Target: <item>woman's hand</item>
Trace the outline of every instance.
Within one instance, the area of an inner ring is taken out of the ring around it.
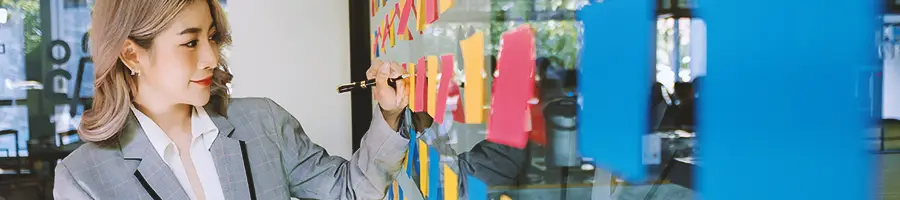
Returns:
[[[397,80],[395,83],[397,89],[393,88],[386,83],[389,78],[395,78],[402,75],[406,72],[399,64],[392,62],[383,62],[377,59],[372,61],[372,64],[367,71],[367,79],[376,79],[376,86],[372,91],[385,119],[392,129],[398,130],[400,118],[401,114],[408,104],[408,87],[405,80]]]

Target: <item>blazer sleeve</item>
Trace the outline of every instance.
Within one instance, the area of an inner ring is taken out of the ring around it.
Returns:
[[[64,163],[60,163],[55,169],[55,173],[53,191],[53,195],[54,199],[59,200],[88,200],[92,199],[77,182],[74,177],[73,177]]]
[[[280,143],[282,160],[292,196],[303,199],[383,199],[387,188],[401,170],[402,162],[408,147],[408,139],[403,138],[399,133],[390,128],[379,109],[375,109],[370,127],[362,140],[360,149],[355,152],[349,161],[341,157],[329,155],[325,149],[311,141],[301,127],[299,122],[283,108],[271,100],[267,99],[275,122],[276,132],[279,138],[275,143]]]

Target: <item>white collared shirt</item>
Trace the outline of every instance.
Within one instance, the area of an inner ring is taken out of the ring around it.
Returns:
[[[216,138],[219,132],[217,128],[209,116],[203,108],[194,107],[192,114],[191,121],[192,138],[190,144],[190,150],[191,158],[205,195],[206,199],[224,199],[224,195],[214,162],[211,154],[209,150]],[[191,199],[196,199],[196,196],[188,178],[183,164],[180,158],[178,150],[174,143],[159,126],[144,114],[132,106],[131,108],[155,150],[166,163],[175,175],[181,186]]]

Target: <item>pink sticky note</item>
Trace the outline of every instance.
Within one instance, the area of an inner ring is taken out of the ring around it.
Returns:
[[[426,11],[425,13],[426,17],[426,21],[427,25],[432,23],[438,19],[438,15],[437,0],[425,0],[426,2]]]
[[[403,5],[401,11],[399,11],[400,15],[400,21],[398,27],[398,32],[402,35],[408,35],[408,24],[410,13],[414,10],[413,7],[413,3],[412,5],[413,0],[406,0]]]
[[[491,104],[491,109],[487,129],[487,140],[493,142],[519,148],[524,148],[528,139],[526,128],[526,123],[528,100],[532,97],[534,86],[535,58],[535,50],[534,33],[528,25],[522,25],[515,29],[508,31],[502,35],[501,40],[502,47],[499,51],[497,64],[500,75],[494,79]]]
[[[451,82],[454,76],[453,63],[453,55],[447,54],[449,55],[441,55],[441,65],[440,63],[441,70],[440,81],[438,89],[435,114],[434,118],[435,120],[434,122],[439,124],[444,122],[445,111],[447,103],[446,102],[448,95]]]
[[[414,112],[424,112],[427,104],[427,74],[426,76],[427,69],[426,60],[424,56],[418,60],[416,67],[416,83],[415,90],[416,88],[415,97],[415,106],[413,109]]]
[[[388,41],[390,32],[390,25],[388,24],[389,20],[388,16],[386,14],[385,19],[382,23],[381,29],[382,37],[381,39],[382,43],[382,47],[383,47],[387,44],[386,42]]]

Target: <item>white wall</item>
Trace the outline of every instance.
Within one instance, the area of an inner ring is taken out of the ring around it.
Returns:
[[[883,80],[883,100],[882,104],[883,108],[883,118],[900,119],[900,91],[900,80],[900,59],[900,55],[895,54],[894,56],[884,59]]]
[[[230,22],[232,26],[234,44],[230,53],[229,64],[235,77],[233,84],[233,95],[237,97],[270,97],[294,115],[301,123],[304,129],[312,140],[327,149],[329,153],[347,158],[351,156],[352,139],[351,134],[350,95],[336,95],[335,86],[349,82],[349,44],[348,1],[327,0],[229,0],[227,7]]]

